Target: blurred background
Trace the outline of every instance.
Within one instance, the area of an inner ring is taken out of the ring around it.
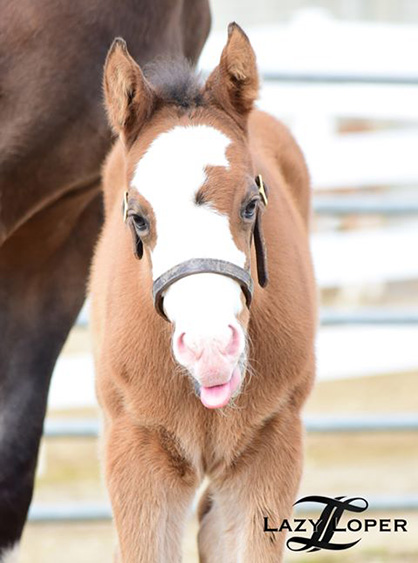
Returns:
[[[287,123],[302,146],[311,172],[313,191],[312,247],[320,296],[320,327],[317,341],[318,382],[305,410],[306,428],[306,463],[300,494],[365,496],[372,505],[366,517],[407,518],[408,533],[365,534],[359,544],[347,551],[299,555],[286,551],[285,560],[298,562],[409,563],[418,562],[418,2],[411,0],[257,0],[212,0],[213,30],[199,64],[204,73],[216,65],[225,40],[227,24],[234,19],[246,30],[257,54],[263,85],[258,106]],[[111,562],[115,543],[106,496],[99,469],[98,420],[88,328],[88,305],[72,332],[54,373],[33,505],[22,545],[21,563]],[[185,544],[185,562],[198,561],[195,543],[196,524],[192,514]]]

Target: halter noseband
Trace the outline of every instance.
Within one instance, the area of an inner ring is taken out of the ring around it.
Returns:
[[[222,275],[230,278],[239,283],[245,297],[247,306],[249,309],[252,299],[254,286],[250,271],[231,262],[223,260],[210,258],[192,258],[177,265],[167,271],[161,275],[153,282],[152,295],[155,309],[161,317],[170,322],[165,313],[163,304],[165,291],[176,282],[191,275],[203,273],[210,273]],[[264,243],[261,231],[260,223],[261,219],[259,210],[257,216],[253,233],[257,260],[258,279],[261,286],[264,288],[268,281],[265,260],[265,254]],[[267,207],[268,201],[266,190],[261,175],[257,175],[256,182],[263,205]],[[127,222],[127,210],[128,206],[127,195],[125,191],[123,203],[123,213],[124,221]],[[141,258],[142,254],[136,257]]]
[[[163,294],[171,285],[180,280],[191,275],[205,273],[210,273],[219,274],[230,278],[239,283],[245,296],[247,308],[251,303],[253,291],[253,281],[251,275],[247,270],[227,261],[217,259],[205,258],[193,258],[179,264],[170,269],[157,278],[153,284],[152,292],[155,309],[165,320],[169,320],[164,312],[163,303]]]

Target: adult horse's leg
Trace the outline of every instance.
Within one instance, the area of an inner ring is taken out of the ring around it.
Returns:
[[[41,211],[16,231],[0,249],[0,335],[0,563],[7,561],[9,552],[20,538],[31,499],[39,444],[42,431],[50,378],[56,359],[84,300],[86,279],[93,247],[101,219],[101,198],[97,183],[89,188],[73,192]]]

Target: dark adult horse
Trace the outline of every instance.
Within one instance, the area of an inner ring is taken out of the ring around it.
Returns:
[[[13,549],[21,535],[33,491],[33,481],[51,373],[57,357],[84,300],[86,277],[93,248],[101,221],[100,167],[111,140],[103,109],[100,85],[105,56],[114,37],[120,35],[126,38],[133,54],[142,64],[160,55],[181,54],[196,62],[209,31],[210,19],[208,0],[48,0],[0,0],[0,308],[0,563],[11,560]]]

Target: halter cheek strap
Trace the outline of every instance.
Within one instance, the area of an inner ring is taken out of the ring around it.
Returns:
[[[257,211],[253,234],[256,254],[257,272],[259,285],[264,288],[268,283],[267,256],[262,227],[262,213],[259,208]],[[267,191],[261,175],[257,175],[256,182],[258,190],[265,208],[268,204]]]
[[[203,273],[212,273],[228,277],[239,283],[245,297],[248,309],[252,301],[253,289],[253,282],[250,271],[228,261],[209,258],[193,258],[177,265],[165,272],[154,281],[152,291],[153,300],[156,311],[166,320],[170,322],[165,313],[163,303],[165,291],[176,282],[191,275]],[[265,287],[268,283],[267,262],[265,246],[262,230],[261,219],[261,210],[258,206],[253,232],[254,242],[256,252],[258,280],[261,287]],[[266,207],[268,203],[267,191],[262,179],[261,175],[257,175],[256,182],[263,206]],[[130,225],[134,239],[134,250],[137,258],[142,258],[142,242],[132,225]],[[123,212],[124,222],[128,221],[127,211],[129,202],[125,191],[123,203]]]

